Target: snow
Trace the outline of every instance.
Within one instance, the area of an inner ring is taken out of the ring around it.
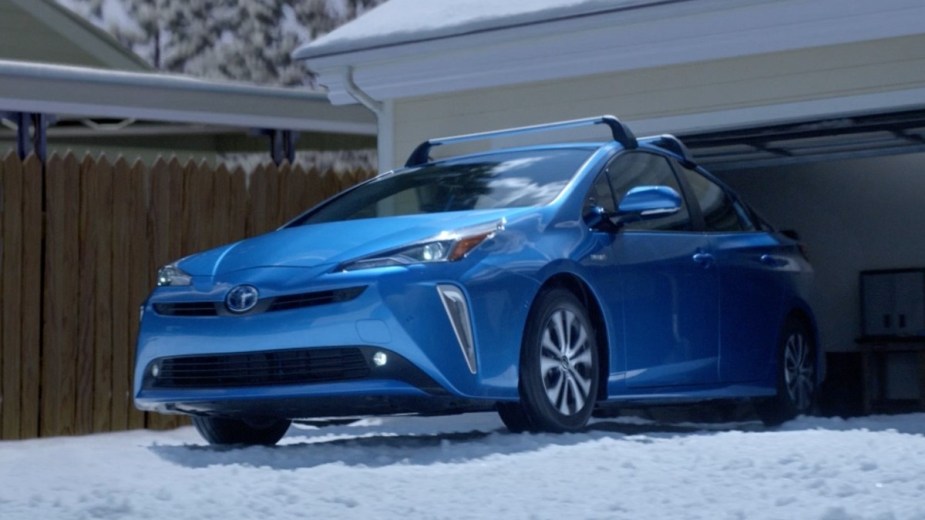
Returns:
[[[378,172],[377,151],[373,149],[356,149],[352,150],[296,150],[293,164],[302,167],[305,171],[315,169],[322,172],[331,171],[341,174],[359,170],[370,172]],[[242,152],[243,153],[234,152],[217,154],[218,161],[230,169],[239,167],[250,175],[260,166],[267,163],[267,152],[254,153]]]
[[[427,0],[389,0],[348,23],[296,50],[294,58],[309,58],[315,56],[413,41],[417,41],[532,23],[547,20],[653,3],[657,0],[457,0],[451,2]]]
[[[279,446],[222,449],[205,446],[192,428],[163,432],[140,431],[80,437],[0,442],[0,519],[45,519],[408,518],[580,518],[897,520],[925,518],[925,413],[852,419],[801,418],[772,430],[755,423],[666,425],[632,418],[595,422],[587,432],[566,435],[506,433],[495,415],[490,413],[437,418],[394,417],[366,419],[340,426],[294,426]]]

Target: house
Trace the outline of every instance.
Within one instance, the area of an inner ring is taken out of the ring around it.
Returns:
[[[641,135],[669,132],[682,136],[702,163],[722,177],[773,223],[800,231],[817,271],[815,310],[831,368],[845,371],[846,386],[861,387],[857,337],[863,335],[859,273],[864,270],[925,267],[925,203],[925,23],[925,4],[916,0],[853,1],[849,0],[520,0],[512,2],[392,0],[295,52],[318,76],[335,105],[362,104],[377,112],[381,166],[398,166],[417,144],[426,138],[603,114],[616,114]],[[887,358],[885,394],[890,398],[914,397],[919,390],[913,378],[924,376],[911,352]],[[921,303],[923,287],[909,287]],[[915,304],[916,314],[925,314],[920,302]]]
[[[273,153],[278,161],[298,150],[333,150],[373,148],[376,123],[370,113],[362,107],[332,107],[323,94],[301,89],[282,89],[161,74],[101,30],[52,0],[0,0],[0,147],[0,151],[18,147],[23,155],[36,147],[51,151],[102,152],[150,161],[160,155],[177,155],[181,160],[249,153]]]

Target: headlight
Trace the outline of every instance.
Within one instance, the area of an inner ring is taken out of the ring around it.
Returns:
[[[178,268],[175,264],[170,264],[160,268],[157,274],[157,286],[187,286],[191,284],[191,275]]]
[[[340,267],[340,271],[351,271],[374,268],[429,263],[455,261],[462,259],[483,242],[495,236],[496,233],[504,229],[504,220],[485,225],[449,232],[444,232],[431,240],[344,264]]]

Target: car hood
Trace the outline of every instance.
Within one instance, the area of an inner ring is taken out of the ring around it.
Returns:
[[[534,209],[519,208],[514,209],[455,212],[344,221],[286,228],[188,257],[179,262],[179,267],[193,276],[213,276],[256,267],[316,267],[328,264],[336,264],[399,248],[435,237],[442,233],[502,220],[508,221]]]

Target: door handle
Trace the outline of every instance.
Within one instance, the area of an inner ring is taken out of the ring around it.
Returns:
[[[708,268],[715,264],[715,258],[712,254],[703,252],[698,252],[693,255],[692,259],[695,263],[700,264],[703,268]]]
[[[759,260],[762,264],[773,267],[779,267],[783,266],[787,264],[787,260],[768,254],[762,254]]]

